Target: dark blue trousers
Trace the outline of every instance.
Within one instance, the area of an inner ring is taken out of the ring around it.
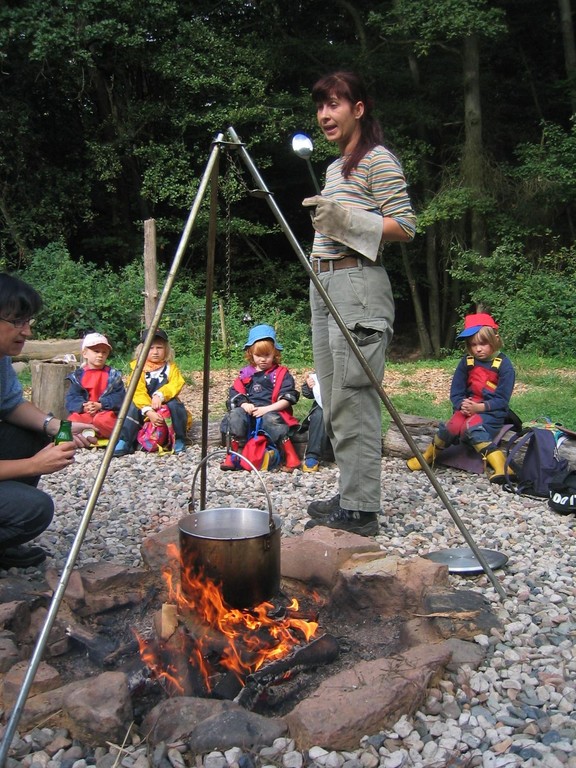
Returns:
[[[135,447],[137,435],[144,422],[144,419],[139,409],[132,403],[128,411],[123,425],[119,437],[132,447]],[[174,398],[166,403],[171,415],[175,438],[184,440],[186,436],[187,416],[187,412],[183,403],[177,399]]]
[[[36,487],[41,477],[36,476],[11,480],[0,481],[0,549],[28,542],[38,536],[49,526],[54,514],[54,505],[50,496]],[[48,438],[41,434],[29,431],[5,422],[0,422],[0,460],[11,460],[29,458],[34,455],[48,443]]]

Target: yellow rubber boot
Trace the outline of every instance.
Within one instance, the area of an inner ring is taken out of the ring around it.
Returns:
[[[435,438],[433,442],[426,448],[422,455],[427,464],[431,465],[434,461],[439,451],[440,451],[445,447],[445,443],[437,438]],[[413,457],[407,460],[407,465],[410,470],[413,471],[421,470],[423,468],[420,461],[417,457]]]
[[[506,479],[505,458],[504,453],[500,450],[496,448],[490,443],[481,443],[474,446],[475,450],[481,454],[489,466],[493,469],[493,473],[488,480],[492,483],[503,485]]]

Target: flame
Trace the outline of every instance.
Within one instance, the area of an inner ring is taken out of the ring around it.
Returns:
[[[200,572],[196,573],[192,568],[181,569],[180,580],[176,580],[169,566],[162,572],[168,588],[168,601],[176,604],[183,626],[170,640],[162,643],[148,641],[138,638],[142,660],[173,695],[189,695],[190,687],[204,689],[206,693],[212,692],[214,675],[223,669],[231,672],[243,686],[246,676],[272,661],[285,657],[296,647],[308,642],[317,632],[319,625],[315,620],[307,620],[299,616],[299,601],[294,598],[286,608],[282,617],[274,617],[275,606],[269,602],[264,602],[248,610],[235,609],[225,603],[219,585]],[[168,559],[179,562],[179,554],[176,545],[169,545]],[[187,684],[182,680],[190,674],[192,669],[197,677]],[[174,661],[174,657],[185,658],[186,668]],[[182,580],[186,585],[185,594],[182,588]]]

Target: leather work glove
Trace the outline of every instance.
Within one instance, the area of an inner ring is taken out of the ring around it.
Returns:
[[[322,234],[345,245],[373,261],[377,260],[382,234],[382,216],[376,212],[371,212],[358,208],[347,207],[327,197],[318,195],[303,199],[302,205],[306,207],[316,207],[311,215],[314,228]]]

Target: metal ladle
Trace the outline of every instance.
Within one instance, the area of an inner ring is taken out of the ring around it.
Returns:
[[[321,189],[310,160],[313,150],[313,142],[307,135],[300,133],[293,135],[292,142],[292,149],[297,156],[306,161],[317,194],[321,194]]]

